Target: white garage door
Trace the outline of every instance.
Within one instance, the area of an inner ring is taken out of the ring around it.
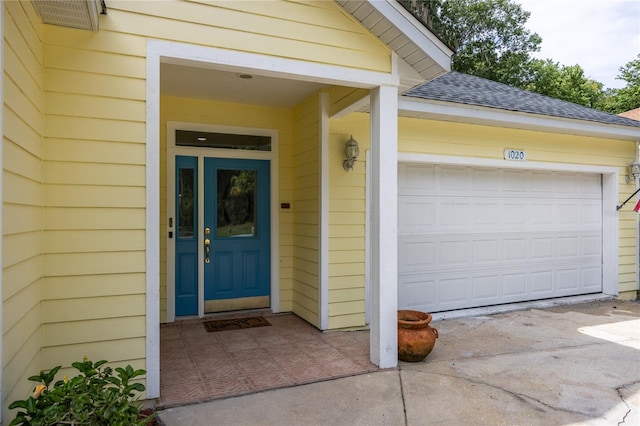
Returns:
[[[399,308],[434,312],[556,297],[602,292],[602,180],[599,174],[517,170],[441,165],[401,164],[399,168],[398,213],[399,220],[398,267]]]

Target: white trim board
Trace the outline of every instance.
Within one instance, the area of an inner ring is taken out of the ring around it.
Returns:
[[[424,154],[400,153],[397,158],[399,163],[439,164],[508,169],[559,171],[567,171],[598,174],[602,174],[602,197],[603,213],[602,217],[603,225],[602,233],[603,237],[603,269],[602,276],[603,294],[618,296],[619,290],[618,278],[619,260],[618,227],[618,214],[616,207],[619,193],[618,188],[619,176],[618,169],[614,167],[538,162],[515,162],[502,160],[465,157],[454,157]]]
[[[270,161],[270,224],[271,228],[270,263],[271,274],[270,279],[270,308],[275,314],[280,311],[279,260],[280,256],[279,235],[279,181],[278,177],[279,163],[279,134],[277,130],[246,127],[227,126],[198,123],[169,121],[167,125],[167,164],[166,185],[167,189],[166,212],[167,224],[170,217],[175,219],[175,199],[173,195],[175,191],[175,155],[198,157],[198,196],[201,201],[204,196],[204,157],[248,159],[266,160]],[[267,136],[271,137],[271,151],[259,151],[175,146],[175,130],[186,130],[216,133]],[[166,248],[167,280],[166,286],[167,292],[167,322],[175,322],[175,238],[168,238],[168,231],[175,231],[175,227],[165,229]],[[198,280],[198,317],[204,317],[204,267],[199,261]],[[199,202],[198,213],[198,239],[203,240],[204,216],[204,204]],[[202,246],[198,245],[198,259],[203,257]]]
[[[633,141],[637,141],[640,129],[632,127],[600,123],[582,120],[548,116],[538,114],[510,111],[480,106],[460,104],[451,102],[419,99],[401,96],[399,102],[399,115],[404,117],[447,121],[539,131],[545,131],[564,134],[588,136]]]
[[[146,304],[146,395],[147,399],[156,398],[160,396],[160,296],[159,276],[160,264],[159,243],[160,237],[159,233],[160,205],[159,193],[160,159],[159,143],[160,133],[160,53],[153,50],[147,42],[146,77],[146,162],[145,166],[146,188],[146,209],[145,213],[146,225],[145,231],[146,237]]]
[[[318,291],[319,305],[319,322],[321,331],[329,328],[329,218],[329,175],[330,171],[329,162],[329,120],[330,98],[328,92],[321,92],[319,95],[319,122],[320,150],[319,173],[320,177],[319,200],[319,272],[319,286]]]
[[[3,212],[4,208],[3,187],[4,163],[3,157],[4,147],[4,118],[3,114],[4,108],[0,108],[0,295],[3,294],[3,282],[2,278],[3,274],[3,225]],[[0,4],[0,40],[3,40],[0,44],[0,69],[4,71],[4,12],[5,8],[4,4]],[[4,368],[0,368],[0,401],[4,401],[4,385],[3,374]],[[3,357],[4,338],[0,336],[0,366],[4,366]],[[0,79],[0,105],[4,105],[4,87],[3,83],[4,79]],[[3,330],[3,304],[0,300],[0,330]],[[0,409],[0,424],[2,423],[4,410]]]
[[[265,76],[329,84],[342,85],[363,88],[372,88],[382,84],[398,86],[400,77],[394,73],[385,73],[325,64],[315,63],[292,59],[275,57],[261,54],[243,52],[171,42],[155,40],[148,40],[148,49],[159,53],[161,63],[173,64],[235,72],[242,72]]]

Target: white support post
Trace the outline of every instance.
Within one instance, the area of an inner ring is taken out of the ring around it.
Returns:
[[[372,173],[371,210],[371,311],[370,356],[371,362],[382,368],[391,368],[397,366],[397,185],[398,131],[398,92],[396,86],[381,86],[371,91],[371,169]]]

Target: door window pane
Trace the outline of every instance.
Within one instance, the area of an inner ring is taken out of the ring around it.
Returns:
[[[194,169],[188,168],[179,169],[178,178],[178,238],[193,238],[195,234],[195,202],[194,198],[195,178]]]
[[[218,169],[217,174],[217,217],[216,236],[220,238],[229,237],[252,237],[257,235],[256,212],[256,184],[257,172],[253,170],[228,170]]]

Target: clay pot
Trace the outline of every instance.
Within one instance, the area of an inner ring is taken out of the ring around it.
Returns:
[[[432,350],[438,337],[438,329],[428,326],[433,317],[427,313],[410,310],[398,310],[398,358],[403,361],[414,362],[419,362],[425,359]]]

